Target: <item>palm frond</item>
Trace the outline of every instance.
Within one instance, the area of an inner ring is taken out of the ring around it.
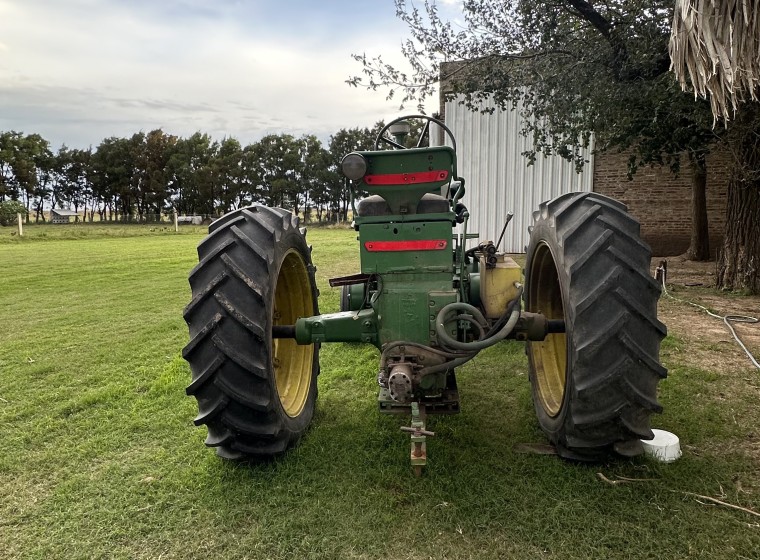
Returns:
[[[760,94],[760,0],[676,0],[669,49],[671,68],[683,89],[688,90],[687,76],[696,96],[709,97],[714,118],[728,120],[734,116],[740,104],[748,100],[759,101]]]

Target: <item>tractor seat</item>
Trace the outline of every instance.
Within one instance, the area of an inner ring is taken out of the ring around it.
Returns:
[[[385,200],[379,195],[373,195],[363,199],[357,204],[356,208],[358,216],[365,217],[391,215],[391,211],[389,206]],[[431,193],[425,193],[419,202],[416,209],[416,214],[441,213],[445,213],[450,211],[449,200],[445,197]]]
[[[379,195],[373,195],[360,200],[356,207],[357,214],[361,217],[382,216],[391,214],[390,208],[385,200]]]
[[[446,197],[432,193],[425,193],[417,206],[417,214],[440,213],[445,213],[450,211],[449,201]]]

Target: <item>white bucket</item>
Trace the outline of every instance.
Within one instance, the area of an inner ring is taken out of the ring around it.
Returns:
[[[660,462],[669,463],[675,461],[682,455],[680,447],[680,442],[678,436],[670,432],[653,428],[654,438],[651,440],[641,440],[644,447],[645,452]]]

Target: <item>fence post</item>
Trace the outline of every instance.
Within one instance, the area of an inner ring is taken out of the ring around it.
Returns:
[[[18,226],[18,233],[20,237],[23,237],[23,227],[22,214],[18,212],[17,216]]]
[[[174,226],[175,232],[178,232],[178,214],[176,208],[174,208],[173,211],[173,216]]]

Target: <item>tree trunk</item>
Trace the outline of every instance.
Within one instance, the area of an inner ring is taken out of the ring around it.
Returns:
[[[732,179],[728,188],[726,214],[726,230],[722,249],[717,262],[717,286],[722,289],[746,291],[751,294],[760,294],[760,228],[757,223],[760,216],[760,182],[756,181],[751,182]]]
[[[726,209],[726,227],[724,240],[717,264],[717,286],[723,289],[744,291],[751,294],[760,294],[760,228],[758,224],[760,217],[760,135],[753,125],[752,113],[747,103],[741,115],[746,121],[734,122],[735,132],[732,144],[735,159],[734,170],[728,186]]]
[[[691,237],[690,244],[686,254],[687,258],[694,261],[706,261],[710,259],[709,234],[708,219],[706,203],[706,186],[707,180],[705,156],[704,152],[693,152],[689,154],[692,170],[692,201],[691,205],[692,215]]]
[[[298,216],[300,212],[298,197],[298,195],[294,195],[292,201],[292,207],[294,215]]]

